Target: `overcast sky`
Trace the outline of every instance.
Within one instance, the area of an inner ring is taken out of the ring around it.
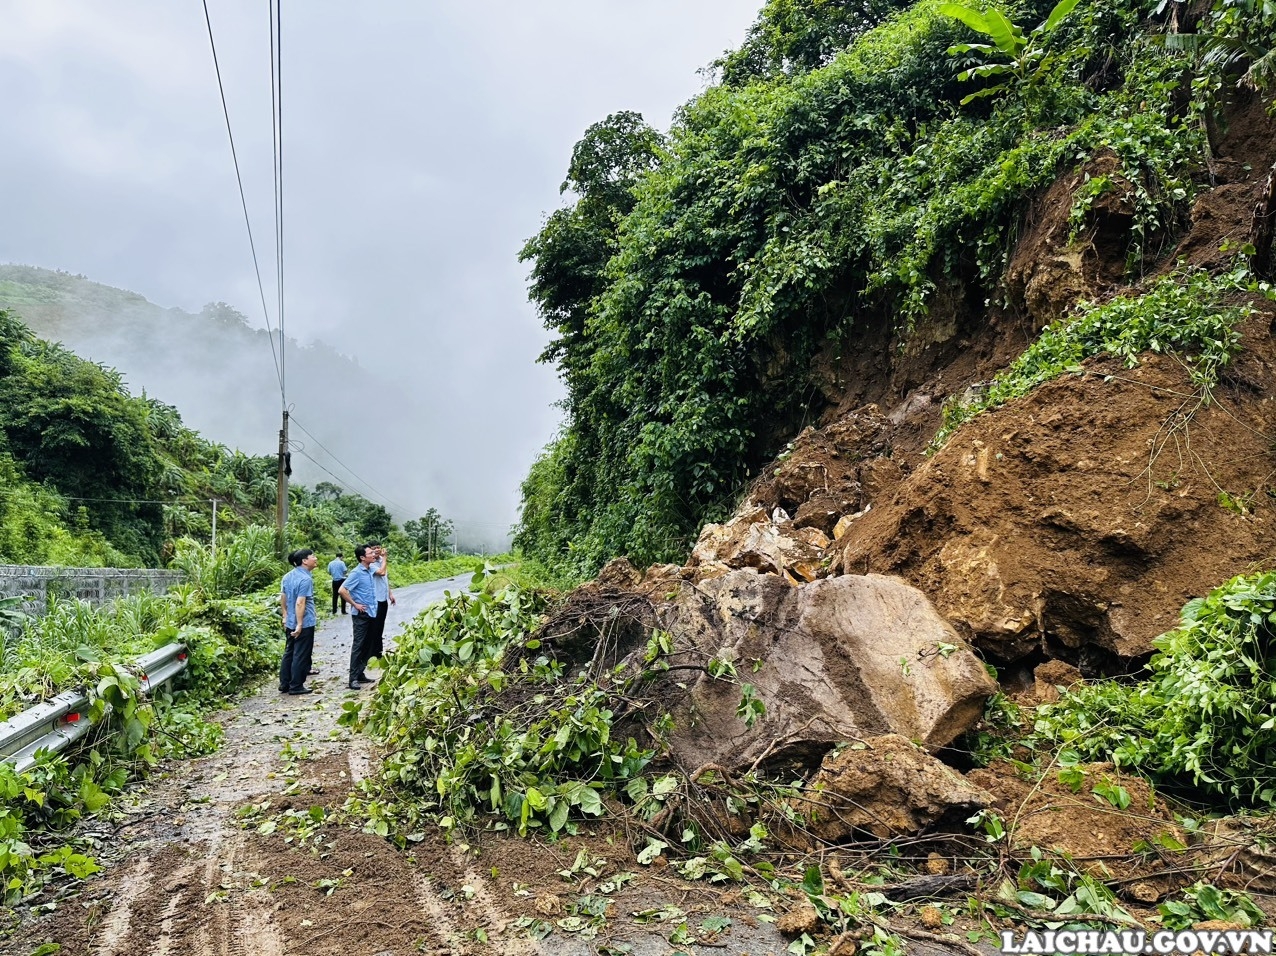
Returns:
[[[391,467],[430,476],[395,497],[413,511],[440,505],[459,520],[506,527],[515,519],[518,482],[559,425],[557,375],[534,361],[547,337],[526,298],[526,271],[517,251],[555,207],[572,147],[588,125],[618,110],[636,110],[665,130],[676,107],[704,88],[699,69],[742,41],[763,0],[555,0],[473,3],[414,0],[282,0],[286,331],[302,341],[321,339],[421,395],[431,421],[395,423]],[[61,269],[193,312],[220,300],[263,323],[200,0],[0,0],[0,187],[5,198],[0,260]],[[267,0],[208,0],[253,226],[274,307]],[[355,458],[354,442],[331,450],[348,462]],[[275,435],[267,433],[253,453],[272,452]]]

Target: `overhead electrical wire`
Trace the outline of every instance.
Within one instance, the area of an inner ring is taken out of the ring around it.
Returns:
[[[272,123],[272,146],[275,212],[276,252],[280,370],[281,390],[286,402],[285,309],[284,282],[284,200],[283,177],[282,92],[282,35],[281,12],[282,0],[271,0],[269,5],[270,15],[270,40]]]
[[[372,492],[386,504],[404,513],[410,510],[391,499],[347,465],[292,416],[287,402],[285,281],[284,235],[285,231],[283,157],[282,56],[282,0],[270,0],[268,7],[270,47],[271,91],[272,160],[275,235],[278,347],[274,338],[240,170],[207,1],[202,1],[227,131],[264,315],[276,369],[285,421],[296,425],[357,482]],[[300,444],[289,442],[289,452],[294,449],[339,483],[344,481],[308,454]]]
[[[410,512],[403,505],[390,499],[388,495],[378,489],[352,469],[329,449],[296,418],[292,417],[290,421],[315,442],[328,456],[345,470],[360,483],[373,492],[387,504],[404,513]],[[305,457],[318,464],[311,456],[298,449]],[[328,474],[336,478],[329,470]]]
[[[280,389],[281,405],[286,405],[282,348],[283,344],[282,325],[282,297],[280,317],[280,345],[277,351],[266,300],[259,262],[255,247],[244,187],[236,150],[232,129],[207,0],[203,0],[203,6],[211,50],[236,177],[264,316]],[[280,265],[276,271],[282,277],[282,269]]]

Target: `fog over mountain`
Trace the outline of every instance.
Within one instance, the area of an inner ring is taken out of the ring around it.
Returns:
[[[636,110],[660,129],[705,84],[697,70],[743,39],[761,0],[626,3],[619,0],[551,0],[545,3],[432,4],[395,0],[282,4],[286,332],[306,347],[288,354],[288,402],[330,454],[304,433],[292,436],[345,486],[387,504],[400,521],[435,506],[462,525],[500,536],[516,518],[519,481],[558,427],[561,390],[555,370],[535,364],[548,336],[526,299],[526,267],[516,260],[520,248],[562,200],[559,191],[574,144],[589,125],[618,110]],[[23,301],[18,310],[43,331],[62,321],[58,336],[77,352],[120,369],[132,386],[178,406],[185,419],[209,437],[257,454],[275,451],[279,421],[278,383],[266,339],[225,323],[208,336],[193,319],[208,303],[225,302],[258,330],[267,325],[248,244],[202,6],[157,0],[57,1],[0,0],[0,82],[8,94],[0,120],[0,182],[5,183],[5,229],[0,232],[0,261],[46,267],[134,293],[87,312],[75,332],[43,301]],[[266,5],[250,0],[210,0],[208,5],[271,317],[275,310],[269,46]],[[303,479],[330,478],[300,454],[293,461]],[[338,458],[379,491],[375,494],[347,475]]]
[[[83,277],[33,267],[0,265],[0,307],[15,312],[41,337],[60,342],[82,357],[120,370],[133,394],[146,394],[178,408],[185,422],[211,439],[254,454],[274,454],[281,417],[276,358],[269,336],[225,303],[210,304],[198,314],[161,307],[136,294],[95,283]],[[447,471],[432,466],[420,450],[438,438],[420,427],[432,418],[415,391],[392,379],[383,379],[325,343],[302,346],[288,340],[284,359],[293,421],[290,434],[294,477],[310,485],[326,480],[386,504],[400,521],[417,516],[431,505],[446,514],[460,514],[466,503],[449,481]],[[464,518],[466,539],[499,547],[506,528],[472,513]],[[361,454],[360,441],[366,439],[369,401],[384,408],[381,451],[375,456]],[[391,432],[403,438],[385,441]]]

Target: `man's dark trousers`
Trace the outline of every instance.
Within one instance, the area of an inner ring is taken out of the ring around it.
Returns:
[[[371,640],[368,658],[380,658],[384,652],[384,645],[383,641],[387,618],[389,605],[388,601],[378,601],[375,628]]]
[[[286,644],[280,667],[279,682],[279,690],[294,693],[301,691],[311,668],[315,627],[302,627],[296,638],[286,627],[285,632]]]
[[[344,583],[345,579],[334,579],[332,582],[332,614],[337,614],[338,601],[340,601],[341,613],[345,614],[347,610],[347,603],[344,597],[339,594],[339,590]]]
[[[376,619],[352,610],[352,642],[349,679],[352,684],[363,678],[365,667],[370,656],[370,652],[375,631]]]

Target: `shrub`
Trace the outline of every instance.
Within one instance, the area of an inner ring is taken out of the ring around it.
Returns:
[[[1237,805],[1276,807],[1276,570],[1260,574],[1238,577],[1184,607],[1180,627],[1157,638],[1149,678],[1130,688],[1114,682],[1085,685],[1066,694],[1059,702],[1039,709],[1035,730],[1037,739],[1066,747],[1086,759],[1107,760],[1153,777],[1184,779]]]

